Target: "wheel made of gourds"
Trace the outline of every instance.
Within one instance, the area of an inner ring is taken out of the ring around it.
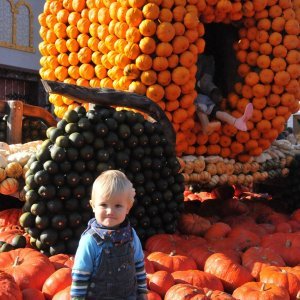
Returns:
[[[38,47],[42,55],[40,74],[43,79],[60,81],[84,86],[112,88],[126,90],[145,95],[160,105],[172,123],[177,133],[177,154],[218,155],[247,161],[250,156],[256,156],[269,147],[271,143],[283,129],[285,123],[292,113],[298,111],[300,90],[298,81],[300,73],[299,34],[299,0],[257,0],[251,1],[203,0],[47,0],[44,6],[44,12],[39,15],[40,33],[43,40]],[[249,101],[254,105],[254,115],[247,123],[249,131],[245,132],[238,131],[232,125],[222,124],[221,129],[209,136],[204,134],[196,117],[194,101],[196,94],[195,88],[197,67],[196,63],[198,55],[204,52],[205,46],[204,36],[206,23],[231,23],[238,21],[242,24],[239,30],[239,40],[233,45],[239,65],[237,70],[240,80],[234,84],[234,89],[227,96],[224,108],[235,117],[240,117]],[[66,111],[80,105],[73,100],[57,95],[51,95],[49,101],[53,104],[56,115],[61,118]]]

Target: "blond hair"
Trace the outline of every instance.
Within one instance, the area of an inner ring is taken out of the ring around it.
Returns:
[[[95,180],[92,187],[92,192],[91,197],[92,203],[96,196],[100,196],[106,199],[109,199],[117,194],[123,193],[124,192],[128,192],[128,199],[132,205],[134,201],[135,191],[131,182],[124,173],[118,170],[107,170],[100,174]]]

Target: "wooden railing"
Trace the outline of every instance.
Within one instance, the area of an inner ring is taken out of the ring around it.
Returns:
[[[39,119],[43,121],[46,125],[51,126],[55,126],[57,122],[53,116],[46,110],[40,107],[26,104],[19,100],[0,100],[0,114],[8,114],[7,125],[7,144],[16,144],[22,142],[22,123],[23,117],[30,117]]]

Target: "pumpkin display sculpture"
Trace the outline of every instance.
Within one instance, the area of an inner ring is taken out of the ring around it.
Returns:
[[[171,133],[165,134],[162,123],[146,121],[142,114],[123,110],[117,110],[109,106],[98,106],[86,112],[81,106],[67,112],[62,119],[57,123],[57,127],[50,127],[46,133],[48,138],[44,141],[39,150],[29,160],[26,166],[25,183],[25,201],[20,219],[20,224],[30,236],[30,244],[35,248],[48,255],[63,253],[75,254],[80,236],[85,229],[87,221],[92,218],[92,210],[89,202],[92,183],[101,172],[110,169],[122,170],[132,182],[136,192],[135,203],[129,215],[130,221],[142,240],[158,233],[174,233],[177,225],[177,220],[183,207],[184,180],[182,175],[178,173],[180,165],[177,159]],[[150,111],[155,111],[156,104],[149,100],[151,106]],[[63,264],[69,259],[60,258]],[[171,125],[164,128],[173,129]],[[166,117],[166,122],[170,123]],[[171,138],[170,142],[167,137]]]
[[[39,48],[42,55],[40,74],[43,79],[59,81],[88,87],[109,88],[128,91],[147,96],[162,108],[173,125],[177,136],[176,144],[177,154],[220,155],[245,161],[251,156],[256,156],[269,147],[271,143],[283,129],[286,121],[290,115],[298,110],[299,88],[299,27],[298,16],[299,4],[290,0],[237,1],[221,0],[159,0],[148,2],[144,0],[72,0],[51,0],[45,2],[44,11],[39,16],[41,41]],[[240,117],[248,103],[252,103],[254,107],[253,117],[247,122],[248,132],[240,132],[230,124],[222,124],[216,139],[208,139],[195,117],[195,108],[194,101],[197,95],[195,88],[197,68],[196,64],[198,55],[205,51],[205,24],[214,23],[237,23],[241,24],[239,31],[239,38],[233,45],[238,63],[237,71],[239,79],[226,97],[225,110],[235,117]],[[54,104],[54,111],[60,119],[66,111],[81,104],[70,98],[52,94],[48,100]],[[224,135],[229,139],[229,143],[222,143]]]

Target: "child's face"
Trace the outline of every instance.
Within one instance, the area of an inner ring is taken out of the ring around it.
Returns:
[[[96,219],[98,223],[103,225],[107,227],[113,227],[118,225],[122,223],[125,219],[127,214],[128,214],[131,207],[132,206],[128,197],[128,192],[124,192],[115,195],[108,199],[106,199],[101,196],[97,196],[90,202]]]

